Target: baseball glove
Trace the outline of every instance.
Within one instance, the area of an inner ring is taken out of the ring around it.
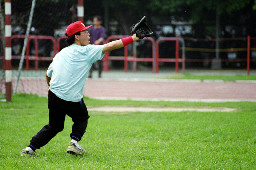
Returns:
[[[146,16],[144,16],[138,23],[134,24],[131,28],[131,33],[132,35],[136,33],[136,36],[140,38],[138,39],[143,39],[144,37],[148,37],[152,35],[153,33],[149,26],[147,24]]]

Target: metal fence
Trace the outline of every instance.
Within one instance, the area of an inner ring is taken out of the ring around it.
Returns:
[[[104,71],[109,71],[110,67],[110,62],[117,61],[123,61],[124,71],[128,72],[128,64],[132,62],[132,70],[136,73],[137,62],[151,63],[153,72],[157,73],[165,65],[161,65],[161,62],[165,63],[167,62],[174,63],[174,67],[177,73],[180,69],[184,72],[186,68],[197,68],[211,69],[215,62],[220,62],[220,68],[226,69],[231,68],[245,69],[249,75],[251,69],[256,69],[256,38],[249,37],[234,38],[212,39],[181,38],[177,37],[159,37],[156,41],[152,38],[147,38],[134,44],[129,47],[124,47],[124,54],[114,55],[110,52],[105,54],[103,61],[104,61]],[[51,36],[41,36],[31,35],[28,40],[26,52],[25,63],[26,70],[32,69],[36,70],[44,68],[48,66],[48,64],[38,64],[46,61],[50,62],[57,52],[66,46],[64,42],[65,37],[60,37],[56,39]],[[15,68],[17,62],[15,60],[20,60],[21,49],[25,35],[11,35],[12,45],[12,64]],[[105,43],[125,37],[125,35],[116,35],[110,36],[105,40]],[[3,69],[3,51],[0,57],[1,69]],[[217,50],[214,43],[219,40],[220,48]],[[216,53],[219,53],[219,57],[216,61]],[[138,49],[139,47],[143,48]]]

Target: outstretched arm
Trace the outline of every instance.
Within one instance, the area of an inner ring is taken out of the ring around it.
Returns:
[[[127,44],[134,42],[132,41],[136,41],[140,39],[135,35],[137,34],[133,34],[130,39],[130,37],[129,37],[122,39],[121,39],[107,43],[108,44],[104,44],[104,47],[102,52],[103,54],[110,51],[124,47],[125,45],[129,45]],[[124,40],[125,39],[127,40]]]

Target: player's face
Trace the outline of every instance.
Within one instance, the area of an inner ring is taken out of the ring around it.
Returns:
[[[86,31],[81,31],[79,37],[80,44],[83,46],[85,46],[89,44],[90,44],[90,36],[89,32],[85,30]]]

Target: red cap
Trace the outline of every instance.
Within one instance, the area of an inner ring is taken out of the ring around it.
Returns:
[[[93,26],[91,25],[86,27],[81,21],[77,21],[73,23],[72,23],[67,27],[66,32],[68,36],[70,36],[80,31],[83,31],[88,29]]]

